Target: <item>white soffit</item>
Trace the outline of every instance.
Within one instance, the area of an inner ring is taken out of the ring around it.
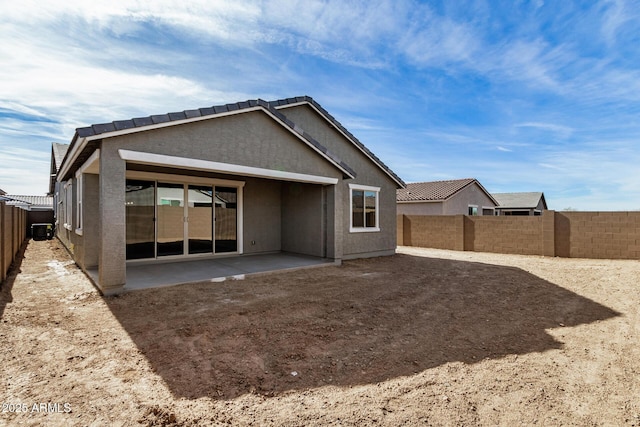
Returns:
[[[76,177],[84,173],[99,174],[99,167],[100,149],[96,149],[92,154],[78,170],[76,173]]]
[[[141,164],[202,171],[222,173],[288,181],[328,185],[334,185],[338,183],[338,178],[320,176],[290,172],[254,167],[189,158],[157,154],[129,150],[119,149],[118,151],[121,158],[126,161]]]

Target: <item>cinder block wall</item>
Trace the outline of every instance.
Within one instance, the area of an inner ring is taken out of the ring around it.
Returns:
[[[404,246],[404,226],[403,228],[404,220],[404,215],[397,215],[397,221],[396,225],[397,229],[397,246]]]
[[[561,246],[561,250],[557,250],[559,256],[588,258],[623,259],[640,259],[640,212],[556,212],[556,221],[560,223],[561,227],[556,227],[556,239],[568,242]]]
[[[542,216],[519,217],[515,216],[499,216],[495,217],[483,216],[467,216],[465,224],[465,250],[485,252],[533,255],[543,255],[543,225]]]
[[[443,249],[477,251],[499,253],[605,259],[640,259],[640,212],[565,212],[545,211],[542,216],[533,217],[503,216],[496,217],[454,216],[414,216],[400,215],[398,221],[398,232],[403,234],[402,245]]]
[[[10,266],[18,253],[26,237],[27,221],[27,211],[13,206],[6,206],[5,202],[0,202],[0,284],[6,279]]]
[[[402,230],[398,231],[403,233],[403,239],[404,245],[435,248],[441,249],[464,250],[464,215],[446,216],[423,216],[403,215]]]

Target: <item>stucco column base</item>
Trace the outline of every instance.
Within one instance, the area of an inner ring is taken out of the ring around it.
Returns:
[[[104,288],[99,287],[99,289],[103,296],[109,296],[116,295],[124,293],[124,285],[120,286],[116,286]]]

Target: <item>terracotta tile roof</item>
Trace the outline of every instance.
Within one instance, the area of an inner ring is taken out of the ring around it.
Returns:
[[[397,190],[397,202],[422,201],[443,201],[449,198],[467,186],[475,182],[482,187],[476,179],[472,178],[465,178],[467,179],[449,180],[427,182],[411,183],[407,184],[406,188]]]

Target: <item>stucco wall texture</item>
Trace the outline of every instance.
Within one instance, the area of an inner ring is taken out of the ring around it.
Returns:
[[[72,178],[73,223],[71,229],[59,228],[59,237],[72,253],[77,263],[86,270],[98,266],[100,288],[105,294],[119,292],[126,281],[126,242],[125,179],[143,174],[150,180],[171,174],[174,182],[189,183],[190,176],[212,180],[225,179],[243,183],[242,238],[243,254],[283,251],[340,259],[394,254],[396,245],[396,182],[364,153],[312,108],[304,105],[287,108],[283,112],[329,151],[352,168],[357,175],[354,179],[278,123],[264,111],[248,111],[232,115],[127,134],[108,135],[100,141],[99,175],[84,174],[83,231],[76,232],[78,221],[76,210],[78,179]],[[163,166],[127,163],[119,155],[119,149],[253,167],[337,179],[336,185],[307,184],[238,175],[219,176],[213,171],[194,171]],[[375,232],[350,232],[350,183],[380,188],[378,214],[380,230]],[[172,235],[181,232],[180,210],[171,230],[159,230],[158,240],[163,241],[163,231]],[[198,233],[195,223],[192,231]],[[201,233],[209,234],[208,228]]]
[[[577,258],[610,259],[640,259],[640,212],[566,212],[544,211],[543,215],[535,217],[477,217],[461,215],[449,216],[418,216],[400,215],[397,220],[399,245],[512,254],[538,255]]]
[[[397,215],[450,215],[467,214],[469,205],[473,205],[478,207],[478,215],[483,215],[483,207],[488,208],[492,208],[496,205],[477,184],[473,183],[455,194],[445,201],[433,202],[401,202],[397,204]],[[494,215],[493,210],[488,210],[486,215]]]
[[[395,251],[396,243],[396,184],[361,151],[345,138],[334,126],[331,126],[314,111],[308,104],[281,109],[283,113],[294,122],[299,125],[330,151],[337,154],[340,158],[357,172],[357,177],[349,182],[338,183],[344,188],[341,195],[342,205],[346,210],[342,217],[344,259],[354,258],[364,256],[387,255]],[[349,211],[350,195],[347,184],[349,183],[380,187],[380,232],[368,233],[349,233],[350,220]],[[376,251],[371,250],[376,247]]]

